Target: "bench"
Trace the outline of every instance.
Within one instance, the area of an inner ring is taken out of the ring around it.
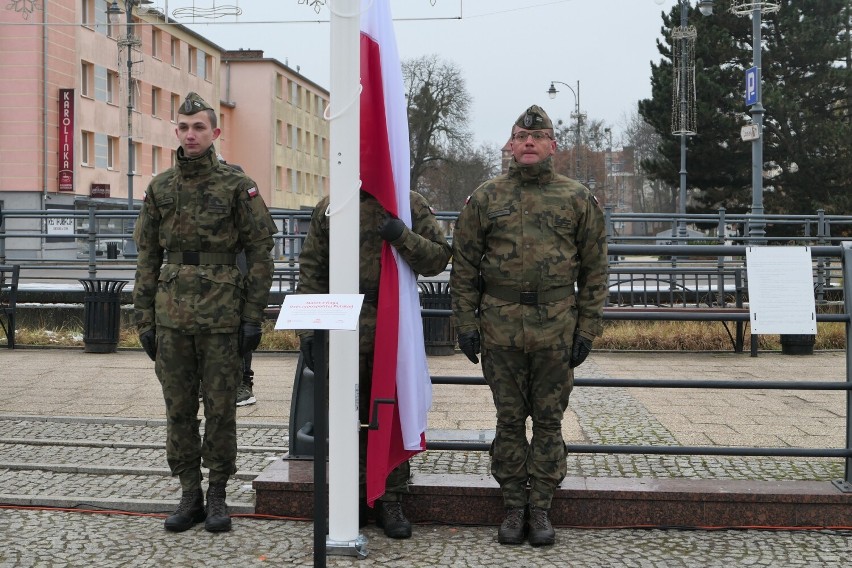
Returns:
[[[15,318],[17,295],[19,279],[20,266],[16,265],[0,265],[0,323],[7,340],[7,347],[14,350],[15,344]]]

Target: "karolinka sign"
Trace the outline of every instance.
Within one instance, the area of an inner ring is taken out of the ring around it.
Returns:
[[[74,100],[74,89],[59,89],[59,140],[58,153],[59,157],[58,186],[58,192],[74,192],[74,186]]]

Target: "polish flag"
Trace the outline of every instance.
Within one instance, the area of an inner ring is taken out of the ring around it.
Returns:
[[[392,246],[385,242],[382,251],[380,284],[370,414],[377,410],[379,430],[369,430],[366,480],[367,500],[370,506],[384,493],[387,476],[397,466],[425,448],[426,421],[432,395],[430,374],[427,368],[416,275]],[[361,0],[360,71],[362,89],[360,105],[360,163],[361,187],[376,198],[385,209],[411,226],[409,185],[410,165],[408,123],[402,76],[388,0]],[[395,404],[381,404],[376,408],[371,402],[376,399],[395,399]]]

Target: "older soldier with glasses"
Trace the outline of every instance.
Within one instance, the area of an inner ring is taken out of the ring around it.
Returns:
[[[556,535],[549,518],[552,497],[567,472],[565,447],[560,428],[573,384],[573,369],[584,361],[591,349],[593,339],[602,332],[602,309],[607,291],[607,258],[604,217],[595,197],[582,184],[554,172],[552,157],[556,150],[552,122],[540,107],[533,105],[523,112],[512,127],[510,146],[513,157],[508,172],[483,184],[472,193],[457,220],[453,241],[453,265],[450,283],[454,319],[460,348],[475,365],[481,349],[484,378],[491,389],[497,412],[496,434],[491,449],[491,471],[501,488],[507,514],[497,533],[500,544],[521,544],[527,535],[532,546],[553,545]],[[532,441],[526,440],[526,418],[532,417]]]

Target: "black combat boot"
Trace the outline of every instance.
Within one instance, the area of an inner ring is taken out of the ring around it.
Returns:
[[[206,514],[204,507],[203,493],[199,487],[198,489],[189,491],[184,491],[180,502],[175,512],[166,519],[164,524],[166,530],[176,532],[182,532],[188,530],[195,524],[205,520]]]
[[[548,510],[540,507],[530,506],[529,531],[528,539],[530,544],[534,546],[552,545],[555,541],[555,531],[548,517]]]
[[[498,530],[498,542],[501,544],[522,544],[524,540],[526,529],[526,507],[507,508],[505,518]]]
[[[378,526],[383,528],[386,536],[390,538],[399,539],[406,539],[411,537],[412,531],[411,524],[404,515],[400,501],[379,501],[376,510],[376,522]]]
[[[209,532],[226,532],[231,530],[231,520],[226,502],[226,483],[210,484],[207,493],[207,515],[205,523],[205,529]]]

